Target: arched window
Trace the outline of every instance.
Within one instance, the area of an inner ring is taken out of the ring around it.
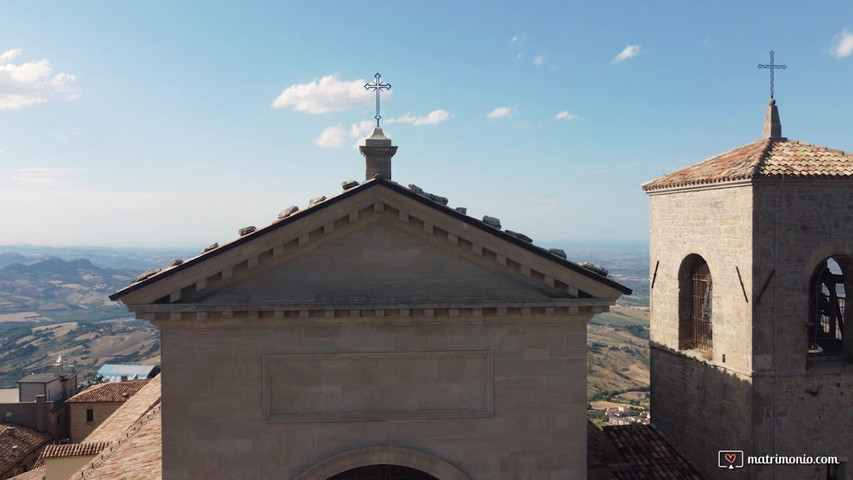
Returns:
[[[829,358],[839,357],[844,351],[844,336],[846,313],[846,291],[848,287],[848,281],[844,271],[849,272],[853,265],[853,259],[845,256],[828,257],[819,263],[813,272],[810,283],[808,334],[808,344],[809,354],[814,357]]]
[[[712,277],[707,263],[700,255],[691,254],[684,259],[679,270],[679,349],[697,349],[707,351],[712,350]]]

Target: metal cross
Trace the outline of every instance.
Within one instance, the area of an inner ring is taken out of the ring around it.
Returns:
[[[770,55],[771,61],[769,65],[759,64],[758,67],[760,69],[770,69],[770,85],[771,99],[774,98],[774,69],[786,69],[786,65],[774,65],[774,51],[770,50]]]
[[[381,82],[381,75],[377,72],[374,77],[375,78],[374,82],[365,84],[364,87],[367,90],[375,90],[376,96],[376,114],[375,116],[377,129],[379,126],[379,121],[381,117],[380,112],[380,90],[388,90],[391,88],[391,84]]]

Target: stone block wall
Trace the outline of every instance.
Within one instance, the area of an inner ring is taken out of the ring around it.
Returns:
[[[756,382],[756,433],[762,452],[783,455],[835,455],[847,462],[847,476],[852,479],[853,445],[849,434],[853,429],[853,366],[849,352],[853,351],[853,333],[845,342],[846,358],[816,361],[808,356],[809,289],[812,273],[826,257],[844,255],[853,257],[853,182],[845,180],[809,180],[778,178],[757,184],[755,190],[755,283],[757,290],[767,283],[764,294],[754,302],[756,370],[760,372],[776,372]],[[809,478],[813,475],[826,476],[826,466],[776,467],[776,478]]]
[[[119,403],[69,403],[69,436],[71,443],[77,443],[85,441],[85,438],[119,408],[123,404]],[[93,409],[93,422],[87,422],[87,409]]]
[[[755,187],[755,234],[754,239],[755,261],[755,297],[766,282],[767,288],[760,301],[755,302],[756,337],[754,343],[757,361],[756,370],[772,369],[774,341],[779,341],[775,360],[780,371],[807,369],[807,323],[809,316],[809,285],[812,274],[820,262],[830,256],[845,255],[853,257],[853,182],[836,180],[810,180],[786,179],[763,183]]]
[[[843,180],[775,178],[757,179],[753,185],[686,189],[652,194],[650,200],[652,276],[659,260],[652,296],[652,420],[685,454],[705,478],[716,478],[726,471],[716,468],[716,449],[740,449],[748,455],[835,456],[847,464],[844,475],[850,478],[853,453],[848,433],[853,430],[853,364],[846,360],[808,361],[809,282],[817,265],[828,256],[853,255],[853,182]],[[678,263],[689,253],[699,254],[708,262],[713,278],[713,355],[705,357],[690,351],[678,351]],[[755,466],[742,470],[743,478],[768,479],[826,478],[826,466]],[[853,340],[844,345],[853,351]]]
[[[713,283],[712,310],[713,350],[710,355],[687,351],[683,353],[742,374],[751,371],[751,343],[750,304],[744,299],[744,291],[752,292],[752,276],[751,249],[752,193],[749,184],[725,188],[696,188],[650,195],[650,278],[654,278],[651,294],[651,341],[674,350],[679,350],[679,269],[683,260],[690,254],[698,254],[708,263]]]
[[[718,450],[738,450],[751,451],[752,419],[751,401],[752,391],[751,379],[699,361],[658,345],[652,345],[650,350],[651,358],[651,414],[652,422],[669,442],[675,448],[696,468],[704,479],[731,478],[730,472],[718,468]],[[737,478],[751,478],[748,473],[740,471]]]
[[[853,472],[850,468],[853,457],[853,443],[850,438],[853,409],[853,378],[850,367],[827,366],[803,375],[788,375],[756,377],[754,381],[754,455],[777,455],[791,457],[812,456],[834,456],[846,464],[844,480],[853,480]],[[754,478],[785,480],[796,480],[806,478],[826,478],[827,469],[826,465],[777,465],[755,468],[760,473]]]
[[[203,322],[157,322],[162,334],[162,362],[171,366],[163,384],[163,479],[170,480],[202,478],[293,479],[325,460],[346,452],[367,447],[396,447],[419,451],[450,463],[472,479],[586,478],[586,324],[590,315],[563,316],[507,315],[500,317],[449,317],[445,315],[400,317],[384,317],[287,319],[274,323],[262,320],[210,318]],[[340,371],[342,362],[325,362],[338,353],[358,359],[350,371]],[[341,396],[348,400],[344,414],[336,419],[330,409]],[[408,375],[392,362],[401,357],[404,365],[426,369]],[[490,391],[491,399],[482,411],[481,387]],[[288,412],[286,398],[274,396],[292,396],[294,408]],[[429,399],[429,405],[412,405],[417,398]],[[436,398],[435,389],[442,388],[446,398]],[[294,370],[287,371],[288,357],[293,358]],[[488,359],[491,368],[483,369],[484,358]],[[464,371],[448,371],[444,366]]]

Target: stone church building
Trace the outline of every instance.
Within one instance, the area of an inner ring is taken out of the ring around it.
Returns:
[[[245,228],[238,239],[135,282],[111,297],[160,328],[162,359],[162,467],[165,480],[203,479],[352,480],[363,478],[466,480],[513,479],[582,479],[587,477],[586,324],[595,313],[606,311],[628,289],[597,271],[567,260],[563,251],[539,248],[523,235],[501,229],[498,219],[467,217],[464,209],[447,207],[447,199],[391,181],[391,160],[397,149],[378,127],[361,151],[367,162],[365,182],[345,182],[339,194],[312,200],[308,209],[288,208],[267,228]]]
[[[775,99],[767,108],[763,138],[642,185],[650,199],[651,357],[651,404],[653,425],[707,478],[794,479],[853,479],[853,333],[849,327],[852,314],[845,307],[846,291],[853,291],[853,154],[783,138]],[[742,456],[837,456],[842,465],[751,465],[743,458],[718,451],[743,451]]]

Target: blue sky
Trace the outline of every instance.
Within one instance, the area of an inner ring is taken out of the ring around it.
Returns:
[[[575,241],[644,240],[648,237],[647,200],[639,185],[658,176],[759,138],[769,93],[769,73],[756,65],[769,63],[770,49],[787,69],[776,73],[776,91],[785,137],[853,151],[853,2],[720,1],[468,2],[449,2],[53,2],[3,1],[0,10],[0,244],[202,247],[235,239],[240,226],[267,226],[288,205],[306,206],[309,198],[337,193],[343,179],[363,180],[364,163],[355,146],[371,131],[375,98],[361,87],[378,71],[393,88],[382,99],[383,128],[399,148],[393,164],[393,179],[448,197],[452,206],[467,206],[470,216],[499,216],[505,228],[523,232],[547,247]]]

